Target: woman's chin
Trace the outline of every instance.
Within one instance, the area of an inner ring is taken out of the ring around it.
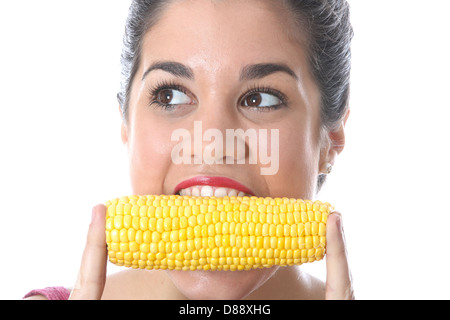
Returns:
[[[166,271],[169,277],[180,292],[187,298],[193,300],[238,300],[245,299],[251,293],[257,289],[262,285],[275,273],[278,267],[258,269],[247,271]]]

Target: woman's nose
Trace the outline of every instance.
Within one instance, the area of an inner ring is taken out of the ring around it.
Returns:
[[[192,156],[195,164],[206,164],[210,165],[217,164],[245,164],[249,154],[249,146],[245,138],[245,131],[240,125],[238,110],[235,107],[228,104],[223,103],[205,106],[200,106],[195,118],[194,123],[193,134],[194,138],[192,152]]]
[[[219,164],[246,164],[250,153],[249,146],[245,139],[245,132],[241,129],[236,130],[232,129],[227,129],[223,132],[216,128],[209,128],[204,132],[203,137],[202,144],[196,143],[193,150],[194,163],[199,164],[203,163],[208,165]]]

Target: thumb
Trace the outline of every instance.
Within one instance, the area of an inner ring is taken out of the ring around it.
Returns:
[[[328,217],[327,228],[327,246],[326,267],[327,271],[326,290],[326,299],[331,300],[354,299],[352,279],[348,263],[345,241],[345,237],[343,232],[342,217],[340,213],[335,212]]]
[[[103,205],[98,205],[93,208],[91,221],[88,232],[86,245],[83,253],[81,265],[75,286],[70,295],[70,299],[95,300],[100,299],[103,293],[104,287],[106,280],[106,272],[107,254],[105,230],[106,207]]]

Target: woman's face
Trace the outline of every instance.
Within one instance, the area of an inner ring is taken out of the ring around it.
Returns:
[[[289,197],[313,199],[320,167],[325,160],[322,155],[320,133],[319,91],[310,74],[306,50],[302,36],[284,9],[269,1],[221,1],[199,0],[195,1],[174,1],[166,7],[162,16],[144,38],[139,68],[133,81],[128,118],[122,129],[122,137],[129,150],[131,182],[134,194],[231,195],[249,193],[262,197]],[[275,272],[276,267],[243,272],[173,271],[167,273],[182,293],[191,298],[243,298],[261,285]],[[244,156],[234,148],[226,148],[227,130],[235,132],[239,129],[258,134],[242,141],[247,151]],[[223,139],[207,139],[208,128],[223,134]],[[258,153],[266,148],[270,163]],[[268,140],[260,139],[260,132],[267,133]],[[186,139],[173,136],[181,131]],[[250,161],[249,151],[258,156]],[[273,168],[262,175],[261,168]],[[183,154],[183,162],[175,156]],[[232,180],[216,179],[221,176]]]

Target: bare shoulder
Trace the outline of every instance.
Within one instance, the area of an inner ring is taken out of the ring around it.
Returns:
[[[280,267],[276,273],[263,285],[252,293],[247,299],[259,300],[263,299],[276,300],[323,300],[325,296],[325,283],[321,280],[305,272],[299,267]]]
[[[168,278],[166,274],[163,270],[156,270],[126,269],[126,270],[111,274],[107,278],[102,299],[107,300],[146,299],[144,300],[167,299],[171,299],[173,293],[174,287],[172,283]]]
[[[318,278],[307,273],[303,273],[302,275],[305,279],[305,283],[307,284],[309,288],[310,296],[309,298],[313,300],[324,300],[325,298],[326,286],[325,282]]]
[[[323,300],[325,297],[326,284],[320,279],[302,270],[301,267],[294,267],[289,270],[295,275],[295,280],[286,282],[284,283],[290,283],[287,285],[291,290],[289,299],[300,300]]]

